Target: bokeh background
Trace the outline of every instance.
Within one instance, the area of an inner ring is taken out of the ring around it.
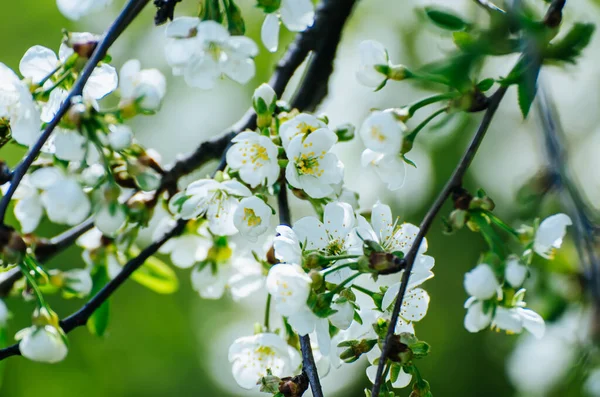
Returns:
[[[92,336],[82,327],[69,335],[70,351],[66,361],[55,365],[39,364],[17,357],[5,361],[0,397],[76,397],[242,396],[249,395],[234,383],[227,360],[227,347],[237,337],[252,333],[252,324],[262,318],[264,295],[235,306],[228,297],[218,301],[201,300],[191,288],[188,271],[179,271],[181,289],[173,295],[161,296],[129,281],[111,300],[110,332],[102,340]],[[416,328],[420,338],[432,344],[432,353],[418,368],[431,383],[435,396],[506,396],[517,395],[506,374],[506,359],[517,338],[491,332],[470,335],[463,327],[465,293],[462,286],[463,273],[472,267],[485,246],[479,236],[465,230],[453,236],[444,236],[439,218],[429,235],[429,253],[436,258],[435,277],[425,285],[432,298],[428,315]],[[169,79],[168,94],[160,114],[132,122],[137,140],[161,153],[165,165],[237,120],[249,106],[252,90],[269,77],[279,54],[271,55],[261,47],[255,79],[245,87],[225,80],[211,93],[190,88],[179,78],[172,76],[163,56],[164,28],[152,26],[153,8],[149,6],[126,34],[120,38],[110,52],[117,67],[132,57],[140,59],[144,67],[158,67]],[[358,84],[353,76],[358,65],[357,46],[362,39],[379,39],[389,50],[392,60],[414,67],[440,57],[453,47],[447,34],[423,22],[416,10],[434,1],[362,0],[345,31],[330,86],[330,94],[319,110],[328,115],[333,126],[346,122],[359,124],[371,109],[405,105],[429,93],[404,84],[392,83],[376,94]],[[543,141],[535,114],[523,122],[516,101],[516,93],[511,90],[499,111],[466,180],[468,188],[483,187],[496,202],[498,213],[514,225],[561,209],[555,199],[544,200],[540,206],[524,206],[515,199],[520,188],[545,165]],[[401,218],[417,224],[456,164],[481,115],[455,119],[422,133],[409,157],[419,166],[410,170],[404,187],[398,192],[389,193],[375,175],[360,168],[359,158],[362,147],[360,141],[339,145],[338,152],[346,166],[346,184],[361,194],[361,205],[367,209],[379,198],[387,202]],[[556,101],[568,137],[570,165],[588,202],[596,209],[600,207],[600,166],[598,125],[600,40],[595,36],[580,63],[565,69],[548,68],[543,77]],[[17,71],[21,55],[32,45],[40,44],[58,50],[62,29],[101,33],[118,12],[124,1],[116,0],[111,8],[74,23],[60,15],[53,0],[29,0],[25,2],[1,1],[0,60]],[[324,381],[328,396],[364,396],[363,361],[330,374]],[[568,1],[564,22],[600,20],[600,6],[592,0]],[[9,340],[18,329],[28,325],[33,306],[11,297],[6,300],[13,314],[9,329]],[[249,34],[258,41],[262,15],[251,0],[238,0],[244,10]],[[483,16],[472,0],[439,0],[440,4],[456,9],[474,21]],[[485,65],[482,77],[497,77],[507,73],[515,57],[503,57]],[[64,269],[82,266],[77,247],[51,261],[53,265]],[[79,300],[66,301],[49,298],[61,317],[75,311],[83,302]],[[9,145],[0,155],[14,165],[24,151]],[[192,15],[197,9],[197,0],[185,0],[177,9],[178,15]],[[576,265],[575,251],[569,239],[559,259]],[[579,389],[559,387],[543,395],[577,396]],[[308,213],[306,206],[294,202],[294,218]],[[46,223],[39,231],[49,236],[59,231]],[[281,44],[289,43],[293,36],[285,32]],[[561,360],[560,353],[548,360]]]

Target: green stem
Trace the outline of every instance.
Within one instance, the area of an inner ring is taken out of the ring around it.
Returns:
[[[346,268],[350,266],[350,263],[348,263],[332,268],[330,268],[322,273],[323,277],[325,277],[328,275],[344,268]]]
[[[49,308],[39,288],[35,279],[32,275],[30,271],[29,266],[23,262],[19,262],[19,266],[23,274],[24,275],[34,291],[40,307]]]
[[[418,133],[428,124],[439,115],[445,112],[450,108],[448,107],[444,107],[439,109],[434,112],[420,123],[413,131],[404,138],[409,141],[413,142],[415,139]]]
[[[331,290],[331,294],[335,295],[335,294],[340,292],[347,284],[358,277],[364,273],[357,272],[357,273],[349,277],[348,278],[338,285],[336,287],[332,292]]]
[[[270,314],[271,302],[272,298],[271,294],[268,294],[267,296],[265,313],[264,324],[266,331],[269,331]]]
[[[65,81],[71,74],[71,69],[69,69],[50,87],[48,89],[44,89],[43,92],[47,93],[52,91]]]
[[[378,293],[375,292],[354,284],[350,287],[353,288],[360,292],[361,292],[371,297],[372,297]]]
[[[520,241],[520,238],[519,233],[503,221],[490,211],[484,211],[485,214],[489,217],[492,222],[498,226],[503,230],[515,237],[516,239]]]
[[[431,104],[450,99],[455,98],[459,93],[449,92],[451,93],[440,94],[427,97],[412,104],[408,106],[408,112],[410,117],[412,117],[416,111],[422,108]]]
[[[47,75],[43,78],[38,83],[39,86],[43,86],[44,83],[51,78],[54,74],[58,72],[63,65],[59,65],[54,69]]]

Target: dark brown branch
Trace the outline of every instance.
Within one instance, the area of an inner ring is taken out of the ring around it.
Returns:
[[[314,397],[323,397],[323,392],[312,350],[310,338],[308,334],[300,336],[300,344],[302,356],[303,371],[308,378],[311,388],[312,393]],[[279,222],[282,225],[291,226],[291,215],[288,201],[287,186],[286,188],[285,178],[282,178],[280,190],[278,196]]]
[[[568,167],[564,134],[558,113],[543,85],[540,84],[537,103],[537,109],[545,139],[546,150],[549,162],[549,167],[553,185],[559,189],[562,203],[569,215],[574,219],[574,239],[581,262],[587,274],[585,278],[596,304],[596,308],[600,310],[600,262],[596,250],[596,232],[597,228],[595,222],[590,215],[591,211],[573,181],[574,180]]]
[[[4,225],[5,216],[11,199],[22,179],[33,162],[40,152],[40,150],[71,106],[72,99],[81,94],[88,80],[95,68],[104,58],[109,48],[131,22],[142,10],[149,0],[130,0],[113,23],[107,30],[82,71],[70,92],[54,117],[46,127],[36,142],[30,149],[27,155],[15,169],[12,175],[9,188],[7,192],[0,201],[0,225]]]
[[[489,105],[479,127],[466,151],[458,164],[449,180],[424,218],[420,225],[420,229],[411,247],[404,260],[406,268],[402,274],[401,285],[394,306],[385,341],[383,344],[381,357],[378,364],[376,379],[372,391],[372,397],[378,397],[383,380],[382,377],[383,371],[390,348],[390,343],[393,338],[395,326],[398,320],[404,297],[407,290],[409,278],[412,271],[419,248],[437,215],[445,202],[452,194],[454,190],[461,187],[464,176],[476,153],[489,127],[499,105],[506,92],[507,87],[500,87],[490,98]]]

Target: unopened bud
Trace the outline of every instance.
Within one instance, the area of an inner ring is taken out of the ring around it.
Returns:
[[[337,127],[335,131],[339,141],[342,142],[348,141],[352,140],[355,136],[355,129],[356,129],[354,125],[349,123],[345,123]]]
[[[329,261],[325,259],[322,255],[317,252],[312,252],[307,255],[303,257],[303,265],[306,267],[310,269],[314,269],[321,268],[329,263]]]
[[[304,373],[298,376],[282,378],[278,389],[281,394],[286,397],[301,397],[308,388],[309,386],[309,382],[307,377]]]
[[[377,339],[372,339],[370,340],[363,340],[359,341],[355,340],[345,341],[339,344],[338,347],[348,347],[340,354],[340,358],[347,363],[351,363],[356,361],[360,358],[362,354],[368,353],[377,343]]]
[[[390,253],[380,252],[372,252],[369,256],[369,268],[373,271],[379,274],[383,275],[396,273],[402,270],[406,265],[402,259],[395,255]]]
[[[69,123],[77,127],[80,127],[83,121],[90,117],[89,111],[86,105],[82,101],[82,97],[75,97],[72,101],[72,105],[68,111],[66,118]]]
[[[394,362],[405,364],[409,363],[413,357],[413,353],[410,349],[407,344],[401,342],[401,337],[398,335],[393,335],[389,340],[389,350],[388,359]]]
[[[322,287],[324,282],[324,278],[322,274],[319,272],[315,270],[311,270],[308,274],[312,281],[312,289],[314,290],[318,290]]]

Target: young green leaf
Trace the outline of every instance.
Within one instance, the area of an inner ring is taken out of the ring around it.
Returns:
[[[176,292],[179,286],[178,279],[173,269],[156,257],[149,257],[146,261],[140,268],[133,273],[132,278],[133,280],[159,294],[170,294]]]
[[[555,43],[551,43],[544,55],[546,59],[562,61],[569,63],[576,63],[576,58],[580,56],[582,51],[587,47],[595,30],[595,25],[587,23],[576,23],[563,38],[559,40]]]
[[[108,327],[109,317],[109,300],[106,300],[92,315],[87,322],[87,327],[90,333],[96,336],[102,337],[105,333]],[[102,266],[98,266],[93,273],[92,276],[93,287],[91,293],[93,295],[100,291],[109,280],[106,267]]]
[[[465,30],[470,24],[464,20],[459,16],[455,14],[450,10],[442,8],[426,7],[425,12],[427,16],[433,23],[439,27],[447,30],[454,31]]]

